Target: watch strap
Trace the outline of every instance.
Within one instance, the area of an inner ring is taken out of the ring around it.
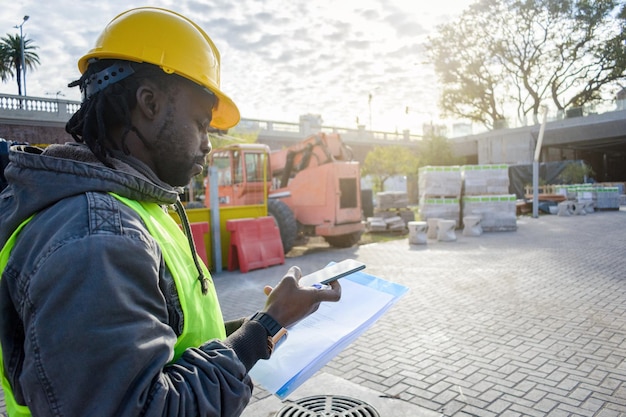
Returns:
[[[279,324],[276,320],[269,315],[261,312],[257,312],[252,316],[250,320],[256,321],[260,323],[266,329],[268,336],[273,338],[283,329],[283,326]]]

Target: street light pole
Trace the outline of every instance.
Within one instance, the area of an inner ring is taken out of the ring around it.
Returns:
[[[369,115],[369,126],[371,132],[372,130],[372,121],[371,104],[373,96],[372,93],[369,93],[368,99]]]
[[[22,82],[23,88],[23,95],[25,96],[27,95],[26,90],[26,68],[25,63],[24,44],[24,40],[22,28],[25,22],[29,19],[29,15],[24,15],[22,23],[18,26],[14,26],[20,29],[20,36],[21,56],[22,78],[23,78]]]

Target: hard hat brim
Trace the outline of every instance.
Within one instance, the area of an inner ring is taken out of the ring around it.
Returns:
[[[236,126],[240,120],[240,113],[236,105],[230,98],[220,91],[211,90],[218,98],[217,106],[213,110],[213,115],[211,123],[211,126],[221,130],[225,130]]]

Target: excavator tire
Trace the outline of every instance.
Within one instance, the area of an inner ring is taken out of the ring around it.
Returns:
[[[279,229],[284,252],[286,254],[293,248],[297,235],[297,223],[294,215],[290,208],[283,202],[279,200],[271,199],[268,202],[268,214],[273,217]]]
[[[351,247],[357,243],[360,239],[363,232],[359,231],[348,234],[333,236],[324,236],[324,238],[329,245],[335,247],[340,248],[344,248]]]

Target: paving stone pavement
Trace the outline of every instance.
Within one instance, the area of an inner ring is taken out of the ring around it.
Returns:
[[[558,216],[520,217],[516,232],[485,233],[478,237],[465,237],[457,230],[457,242],[429,241],[426,246],[409,245],[407,239],[338,250],[322,250],[286,260],[286,264],[246,273],[226,272],[215,276],[225,318],[233,318],[252,313],[262,306],[261,285],[277,281],[288,266],[299,265],[307,273],[330,262],[352,257],[367,263],[366,272],[408,286],[411,291],[359,339],[324,367],[323,371],[404,401],[450,416],[626,416],[626,211],[604,211],[581,216],[562,217]],[[254,396],[257,401],[270,395],[258,388]]]
[[[299,265],[305,273],[344,258],[356,258],[368,264],[366,272],[408,286],[410,292],[354,343],[325,366],[323,371],[397,399],[449,416],[626,416],[626,207],[619,211],[604,211],[581,216],[566,217],[543,215],[538,218],[520,217],[516,232],[485,233],[478,237],[465,237],[457,230],[457,242],[429,241],[427,245],[409,245],[407,238],[345,249],[312,248],[303,256],[287,258],[285,264],[248,272],[222,272],[214,276],[225,319],[248,315],[261,308],[264,300],[262,285],[276,283],[290,265]],[[257,387],[251,405],[271,394]]]

